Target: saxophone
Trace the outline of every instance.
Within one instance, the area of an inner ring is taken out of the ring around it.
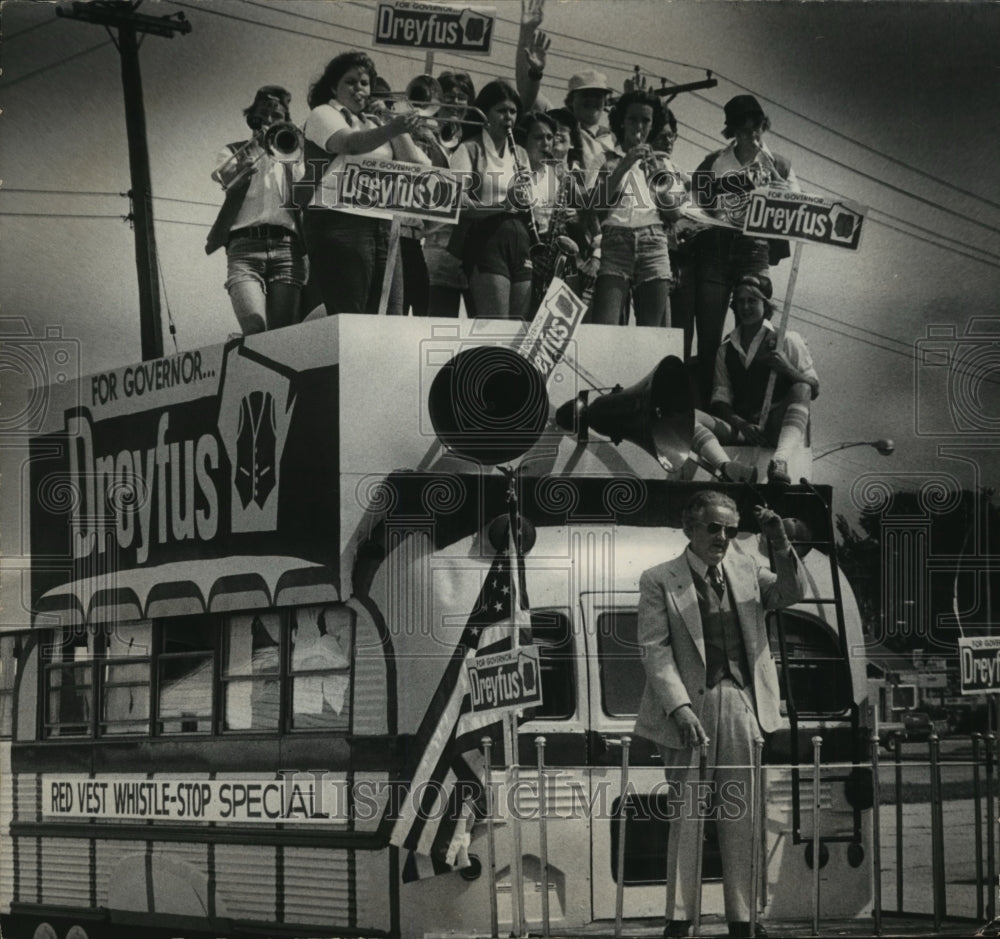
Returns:
[[[550,215],[548,231],[544,243],[544,251],[539,251],[533,262],[533,302],[535,309],[541,303],[554,277],[559,275],[567,257],[575,256],[579,250],[575,242],[565,234],[566,225],[574,210],[570,205],[570,196],[573,184],[572,172],[567,171],[560,177],[552,210]]]

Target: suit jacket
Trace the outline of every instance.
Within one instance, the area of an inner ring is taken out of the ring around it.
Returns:
[[[642,647],[646,682],[634,732],[667,747],[682,748],[678,724],[670,715],[679,707],[689,703],[700,720],[706,689],[706,661],[702,624],[693,575],[685,554],[645,571],[640,578],[640,597],[638,611],[638,640]],[[769,647],[763,612],[792,605],[804,597],[806,583],[803,570],[794,552],[776,558],[777,573],[768,570],[732,544],[723,564],[739,621],[751,675],[758,720],[763,732],[773,732],[781,725],[779,684],[774,660]]]

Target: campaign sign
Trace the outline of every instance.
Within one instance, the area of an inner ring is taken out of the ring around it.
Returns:
[[[463,6],[421,2],[417,0],[397,0],[378,4],[374,35],[374,44],[428,50],[442,50],[470,54],[489,55],[497,10],[493,7]]]
[[[473,713],[510,711],[540,705],[542,701],[538,650],[536,646],[528,645],[501,652],[476,656],[467,662],[471,708]]]
[[[845,200],[833,201],[816,195],[779,189],[767,189],[751,193],[743,228],[743,234],[766,238],[776,238],[807,243],[827,245],[853,250],[859,247],[866,208]]]
[[[959,648],[961,693],[965,695],[1000,691],[1000,637],[970,637],[958,639]]]
[[[586,305],[560,278],[553,278],[541,305],[517,351],[536,367],[545,380],[549,378],[565,351],[586,311]]]
[[[323,181],[322,198],[324,206],[354,213],[390,218],[396,215],[421,218],[441,223],[453,224],[458,220],[461,189],[458,179],[450,170],[410,163],[354,156],[335,163]]]

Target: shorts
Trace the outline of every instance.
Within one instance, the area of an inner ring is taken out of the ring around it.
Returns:
[[[525,224],[516,216],[506,213],[499,213],[495,216],[476,220],[470,228],[463,260],[467,273],[476,270],[505,277],[513,283],[531,282],[532,276],[529,235]]]
[[[601,260],[598,277],[611,276],[623,278],[633,284],[638,285],[658,279],[672,280],[667,235],[661,224],[632,229],[616,226],[607,226],[602,229]]]
[[[238,234],[231,237],[226,247],[227,259],[227,279],[224,287],[228,290],[237,283],[256,282],[266,291],[267,283],[284,283],[299,287],[304,286],[308,278],[308,260],[297,233],[287,230],[287,234],[278,234],[275,226],[275,233],[264,237],[249,237]]]
[[[741,277],[747,274],[768,274],[770,245],[768,240],[749,237],[735,231],[716,228],[703,233],[696,240],[697,252],[698,280],[727,285],[732,285]]]

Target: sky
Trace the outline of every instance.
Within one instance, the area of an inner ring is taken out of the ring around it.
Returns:
[[[751,3],[642,0],[546,2],[544,26],[552,41],[542,91],[559,104],[571,74],[596,67],[619,89],[637,64],[658,85],[697,81],[712,71],[718,87],[680,96],[671,105],[681,125],[674,161],[689,171],[722,142],[722,105],[735,94],[757,94],[771,120],[769,147],[789,157],[805,191],[847,197],[870,208],[859,251],[806,246],[796,282],[789,326],[806,336],[822,383],[811,421],[814,454],[845,442],[892,437],[897,450],[888,458],[867,447],[848,449],[816,462],[814,480],[836,486],[836,508],[853,517],[877,477],[897,488],[999,486],[1000,406],[1000,328],[980,319],[968,336],[970,319],[996,317],[1000,276],[1000,187],[996,174],[1000,5],[982,3]],[[0,314],[8,352],[0,352],[0,424],[26,407],[16,346],[25,331],[70,343],[83,375],[140,359],[138,307],[132,231],[125,222],[129,181],[119,56],[103,27],[55,16],[55,4],[7,0],[0,11],[2,70],[0,82]],[[225,290],[225,257],[204,255],[204,240],[222,197],[209,175],[221,145],[246,136],[242,113],[260,84],[280,83],[292,91],[292,119],[302,124],[308,87],[332,56],[351,47],[369,51],[394,89],[424,70],[424,53],[373,46],[374,6],[354,0],[147,2],[139,12],[163,16],[183,11],[193,30],[170,39],[147,36],[140,51],[164,306],[174,327],[163,324],[167,354],[222,341],[237,328]],[[511,76],[521,3],[500,1],[491,56],[434,55],[433,69],[468,69],[478,87],[495,76]],[[932,327],[945,333],[944,345],[960,356],[976,349],[977,371],[959,387],[926,359],[926,340]],[[790,262],[773,270],[776,298],[784,299]]]

